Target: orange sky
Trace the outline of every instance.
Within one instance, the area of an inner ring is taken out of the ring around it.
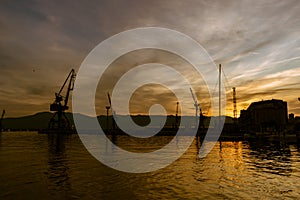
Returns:
[[[62,1],[33,1],[19,2],[4,0],[0,6],[0,80],[1,84],[0,93],[0,109],[6,108],[6,117],[21,116],[49,110],[49,106],[71,68],[78,70],[83,60],[87,55],[98,43],[115,34],[133,28],[148,26],[166,27],[187,34],[198,42],[205,48],[216,64],[221,63],[225,74],[224,78],[227,91],[227,115],[232,115],[231,88],[236,86],[237,92],[237,110],[247,108],[251,102],[270,99],[281,99],[288,102],[289,113],[300,115],[300,103],[297,99],[300,94],[300,29],[299,25],[300,17],[300,3],[296,0],[281,1],[277,0],[247,1],[220,1],[192,0],[182,1],[178,0],[170,1],[155,0],[151,1],[142,0],[126,1],[92,1],[86,2]],[[106,92],[111,87],[110,83],[117,77],[124,67],[131,65],[139,59],[143,62],[157,60],[182,67],[188,69],[188,66],[176,58],[161,52],[141,52],[133,56],[129,55],[116,61],[103,82],[104,89],[98,91],[97,96],[96,109],[99,114],[105,114],[105,107],[107,103]],[[147,104],[155,101],[153,97],[163,93],[164,97],[159,99],[166,107],[170,114],[175,113],[176,101],[171,95],[165,95],[165,90],[141,88],[132,100],[132,112],[137,113],[147,112]],[[192,77],[198,88],[196,92],[199,101],[204,112],[209,112],[207,95],[199,77]],[[148,94],[153,96],[145,98],[142,105],[138,103]],[[188,77],[191,71],[184,70]],[[195,112],[192,104],[191,115]]]

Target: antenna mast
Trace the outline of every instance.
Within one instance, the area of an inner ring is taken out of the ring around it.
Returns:
[[[219,64],[219,118],[221,115],[221,64]]]

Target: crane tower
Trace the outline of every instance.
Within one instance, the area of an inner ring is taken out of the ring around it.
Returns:
[[[67,129],[71,129],[71,126],[68,119],[65,114],[65,111],[69,109],[68,102],[70,94],[74,87],[74,83],[76,75],[74,69],[72,69],[68,75],[66,79],[58,93],[55,93],[55,98],[54,102],[50,105],[50,111],[56,111],[50,120],[49,125],[49,129],[63,130]],[[66,85],[68,81],[69,81],[67,90],[65,96],[62,95],[63,90]]]
[[[237,118],[237,113],[236,98],[236,88],[235,87],[231,88],[233,89],[233,115],[235,121]]]
[[[0,131],[1,133],[3,126],[2,128],[2,123],[5,113],[5,111],[4,108],[0,119]]]

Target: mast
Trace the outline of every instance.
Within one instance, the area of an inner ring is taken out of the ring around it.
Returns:
[[[221,64],[219,64],[219,111],[218,128],[221,132],[222,131],[220,125],[221,127]],[[221,140],[219,141],[220,145],[220,151],[222,148],[222,144]]]
[[[219,118],[221,115],[221,64],[219,64]]]

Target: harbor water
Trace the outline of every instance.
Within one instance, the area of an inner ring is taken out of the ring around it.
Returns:
[[[289,143],[284,141],[252,141],[218,142],[207,156],[201,160],[198,156],[200,142],[195,139],[189,149],[177,160],[165,168],[153,172],[138,174],[124,173],[110,168],[102,164],[88,153],[77,135],[51,136],[34,132],[2,132],[0,136],[0,199],[300,199],[300,146],[296,143]],[[129,150],[137,151],[148,144],[136,145],[123,136],[116,136],[119,144]],[[168,136],[153,137],[151,144],[161,144],[165,141],[169,141]]]

